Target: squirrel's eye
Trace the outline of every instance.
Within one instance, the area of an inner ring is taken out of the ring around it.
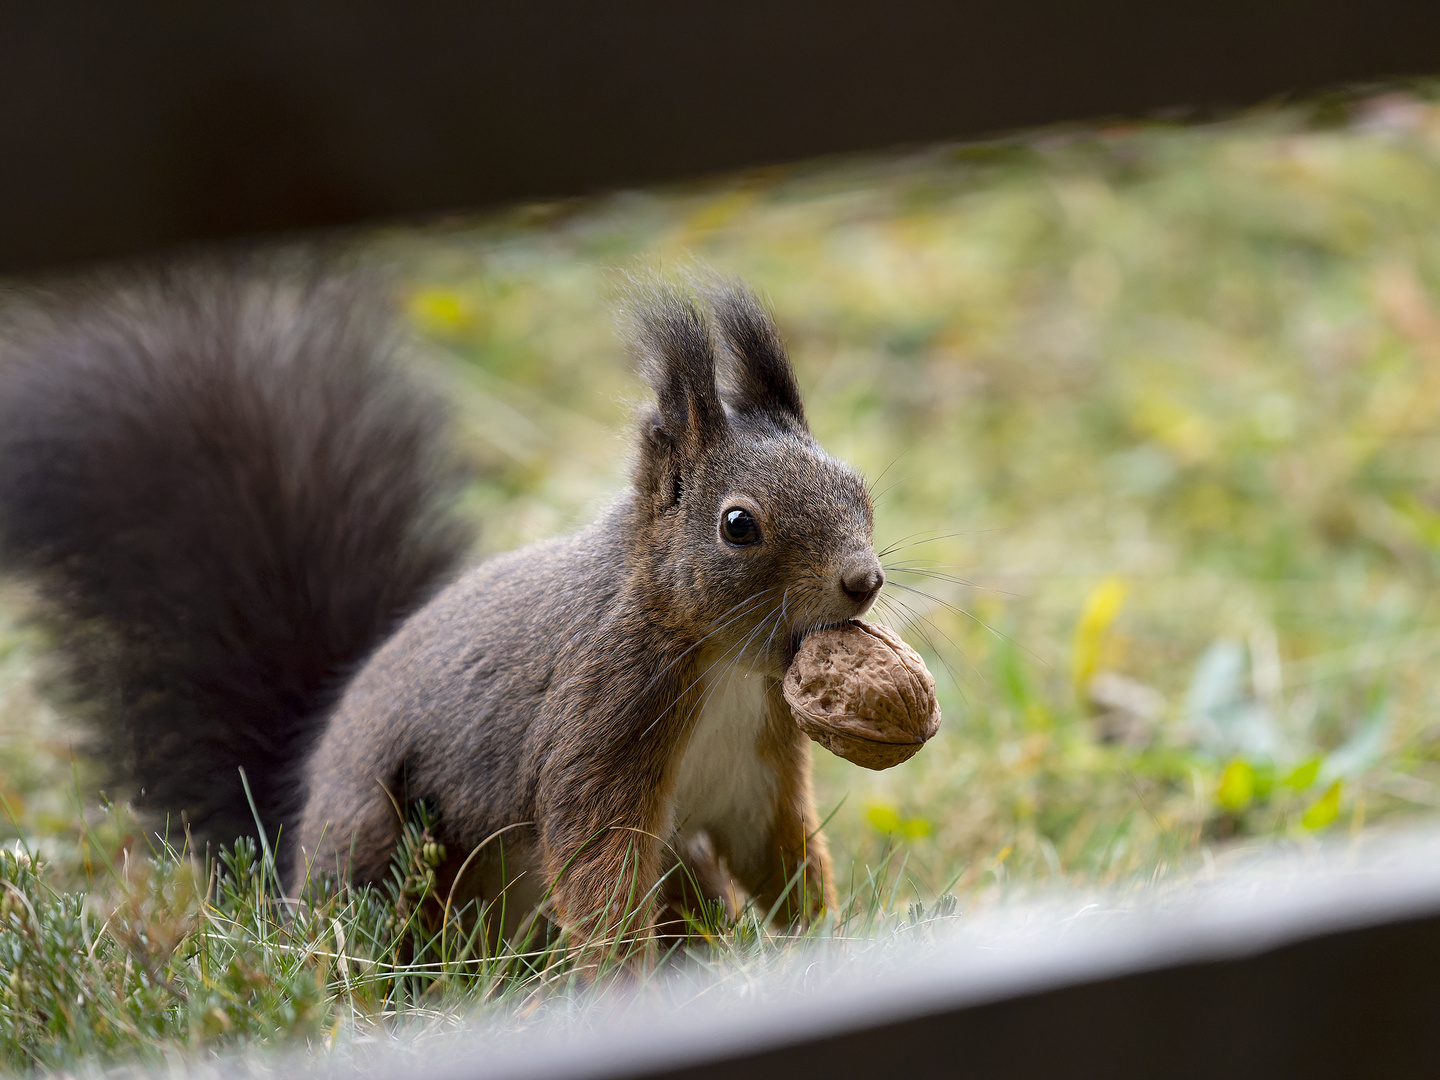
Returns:
[[[761,538],[758,525],[751,514],[742,508],[730,508],[721,515],[721,532],[727,542],[736,546],[748,546],[759,542]]]

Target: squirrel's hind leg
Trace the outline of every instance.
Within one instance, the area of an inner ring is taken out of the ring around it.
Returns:
[[[740,905],[735,881],[722,862],[708,833],[700,831],[683,840],[675,839],[677,862],[664,879],[660,894],[656,928],[662,947],[674,945],[692,937],[696,930],[711,929],[715,914],[730,922],[736,918]]]
[[[298,830],[298,850],[293,871],[299,884],[308,871],[337,873],[358,885],[380,882],[387,874],[402,831],[405,792],[397,777],[372,776],[367,783],[334,752],[335,748],[323,741],[308,766],[308,791]]]

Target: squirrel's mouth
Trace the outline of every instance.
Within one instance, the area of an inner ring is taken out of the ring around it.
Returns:
[[[791,600],[789,611],[773,609],[765,612],[753,623],[737,629],[735,636],[740,642],[736,647],[737,651],[751,657],[751,663],[780,675],[788,669],[805,638],[812,633],[841,627],[863,616],[874,607],[872,596],[865,602],[839,601],[829,595],[803,596]]]
[[[783,658],[783,666],[787,671],[799,650],[806,632],[798,629],[792,631],[787,637]]]

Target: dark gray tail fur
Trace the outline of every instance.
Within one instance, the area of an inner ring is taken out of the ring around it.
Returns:
[[[30,576],[39,587],[42,615],[56,628],[70,684],[90,707],[117,777],[143,807],[167,817],[176,835],[183,815],[198,839],[225,842],[256,830],[238,772],[243,766],[270,839],[296,806],[298,766],[350,670],[452,572],[469,539],[448,512],[457,473],[438,440],[444,411],[403,377],[393,363],[398,337],[375,288],[357,277],[285,279],[194,266],[71,291],[32,310],[6,336],[0,356],[0,567]]]

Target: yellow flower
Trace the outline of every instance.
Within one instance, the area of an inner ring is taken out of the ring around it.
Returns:
[[[1072,672],[1075,688],[1083,698],[1098,666],[1106,633],[1121,609],[1128,590],[1123,581],[1111,575],[1098,583],[1087,598],[1075,632],[1072,650]]]
[[[1308,830],[1318,830],[1332,823],[1338,814],[1342,783],[1337,779],[1326,791],[1305,813],[1302,819],[1302,825]]]

